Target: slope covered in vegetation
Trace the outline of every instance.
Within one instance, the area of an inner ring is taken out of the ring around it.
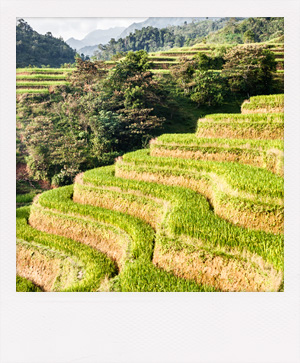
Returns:
[[[257,17],[255,18],[251,17],[240,22],[236,22],[232,17],[229,21],[222,29],[214,33],[210,33],[206,38],[207,43],[216,43],[220,44],[229,43],[252,43],[263,42],[273,40],[277,42],[282,42],[284,33],[284,18],[280,17]]]
[[[241,160],[227,159],[227,150],[219,149],[213,161],[207,160],[205,151],[203,159],[199,153],[196,161],[193,153],[186,155],[174,146],[175,142],[189,146],[188,138],[197,137],[193,152],[202,152],[206,142],[199,127],[197,135],[166,135],[151,143],[151,149],[127,154],[117,160],[116,165],[91,170],[77,176],[74,186],[68,186],[43,193],[34,203],[29,213],[28,206],[18,210],[18,241],[20,255],[29,255],[33,249],[38,251],[34,268],[30,269],[20,263],[18,270],[19,275],[30,279],[48,291],[277,291],[282,288],[283,274],[283,178],[269,171],[275,160],[266,160],[265,169],[243,162],[271,147],[274,153],[282,151],[281,137],[275,141],[255,140],[248,142],[257,148],[242,156],[247,140],[227,138],[227,140],[216,138],[214,142],[236,147],[241,146]],[[249,101],[268,108],[268,112],[277,111],[278,96],[271,96]],[[176,155],[157,155],[158,140],[165,150],[171,144]],[[43,274],[37,274],[41,281],[34,280],[41,264],[48,284],[42,284]],[[264,116],[268,123],[272,123],[272,118]],[[283,113],[283,99],[279,106]],[[236,122],[228,115],[228,122]]]
[[[22,19],[19,19],[16,29],[16,62],[17,68],[26,67],[30,65],[37,67],[45,66],[58,67],[65,63],[73,63],[75,59],[75,51],[66,43],[61,39],[56,38],[49,32],[44,35],[42,35],[32,29],[29,24]]]
[[[175,26],[161,29],[150,27],[146,27],[118,40],[112,39],[105,45],[99,44],[99,52],[96,52],[97,59],[107,60],[111,59],[114,55],[130,51],[146,50],[148,52],[153,52],[167,50],[171,48],[176,48],[190,46],[204,42],[208,43],[231,44],[256,43],[268,41],[279,37],[283,42],[283,31],[284,23],[283,18],[250,18],[242,20],[244,18],[222,18],[214,21],[210,20],[186,24],[182,26]]]

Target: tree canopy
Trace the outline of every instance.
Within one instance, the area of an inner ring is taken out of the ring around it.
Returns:
[[[16,62],[17,68],[20,67],[34,66],[39,67],[43,66],[58,67],[65,63],[74,63],[76,53],[68,44],[64,42],[62,38],[56,38],[52,36],[51,32],[48,32],[44,35],[42,35],[32,29],[28,23],[22,19],[19,19],[16,28]]]

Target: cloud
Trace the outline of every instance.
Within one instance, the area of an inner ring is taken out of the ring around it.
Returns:
[[[34,30],[41,34],[44,34],[50,31],[55,37],[61,37],[66,40],[72,37],[81,40],[90,32],[97,29],[108,29],[112,27],[127,27],[135,22],[142,22],[148,18],[71,18],[73,17],[65,18],[44,18],[40,17],[36,18],[30,17],[28,18],[23,18]]]

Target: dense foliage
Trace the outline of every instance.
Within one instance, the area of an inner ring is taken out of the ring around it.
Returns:
[[[265,42],[276,38],[280,38],[283,42],[284,26],[284,17],[263,17],[251,18],[253,17],[246,19],[241,22],[237,22],[235,18],[231,18],[229,22],[220,30],[214,33],[210,33],[206,38],[207,43],[217,43],[221,44],[230,43],[236,43],[240,44],[244,43]]]
[[[263,94],[267,94],[271,92],[275,86],[273,78],[273,74],[276,70],[276,63],[274,54],[264,45],[256,45],[238,46],[229,48],[219,49],[217,55],[213,52],[210,57],[201,52],[192,58],[182,58],[180,62],[171,68],[171,74],[174,80],[177,84],[198,106],[203,105],[215,106],[223,103],[226,97],[231,97],[235,94],[246,96]]]
[[[273,78],[276,65],[274,54],[262,45],[235,46],[231,44],[215,45],[209,48],[204,44],[195,46],[185,53],[187,57],[180,60],[165,53],[163,58],[159,59],[149,56],[146,50],[161,49],[197,43],[209,32],[214,32],[228,23],[225,28],[236,29],[234,34],[242,34],[246,43],[250,40],[252,32],[259,35],[254,39],[260,41],[270,38],[283,23],[282,18],[260,18],[243,20],[236,18],[227,19],[223,18],[214,22],[210,20],[162,29],[147,27],[117,41],[113,40],[102,49],[101,56],[106,59],[113,55],[119,61],[114,64],[100,60],[88,61],[76,56],[75,68],[57,69],[52,68],[47,75],[42,72],[29,74],[26,79],[22,79],[24,68],[18,76],[18,100],[17,104],[18,132],[17,138],[18,163],[26,163],[32,177],[36,180],[46,180],[56,186],[71,183],[76,174],[85,170],[112,163],[118,155],[146,146],[151,137],[158,135],[162,129],[174,132],[170,124],[184,122],[196,112],[197,108],[218,107],[252,95],[278,93]],[[46,58],[46,49],[55,57],[56,67],[71,60],[63,57],[64,43],[48,34],[44,36],[37,34],[22,18],[17,24],[17,61],[30,55],[32,60],[38,54],[41,58],[35,65],[51,64]],[[171,76],[158,76],[159,72],[171,66]],[[39,81],[35,85],[31,95],[27,94],[27,89],[37,77]],[[264,30],[264,38],[260,37],[261,32],[256,29],[259,23]],[[32,48],[26,48],[32,39],[36,45]],[[179,132],[186,131],[183,124]]]
[[[48,32],[44,35],[39,34],[31,28],[29,24],[22,19],[19,19],[16,28],[16,59],[17,67],[35,66],[39,67],[43,66],[58,67],[65,63],[74,63],[75,52],[68,44],[64,42],[62,38],[56,38],[52,36],[51,32]]]
[[[251,45],[244,47],[236,47],[227,52],[224,56],[225,63],[223,67],[223,73],[226,77],[231,90],[248,96],[252,95],[267,94],[271,92],[272,88],[273,72],[276,72],[276,63],[274,54],[264,46],[260,45]]]
[[[37,179],[46,179],[57,185],[69,184],[78,172],[113,162],[115,157],[127,151],[142,147],[151,137],[154,131],[160,127],[165,119],[157,116],[155,110],[166,96],[158,82],[154,80],[151,72],[147,71],[149,65],[147,52],[141,51],[134,53],[129,53],[125,59],[115,68],[108,73],[101,62],[83,61],[77,57],[77,69],[69,76],[69,85],[54,87],[50,95],[44,97],[44,102],[36,103],[36,99],[24,97],[19,99],[18,110],[23,117],[27,115],[31,117],[23,133],[23,140],[27,154],[26,161],[33,177]]]

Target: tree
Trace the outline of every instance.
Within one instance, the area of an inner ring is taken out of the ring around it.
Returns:
[[[162,104],[162,100],[165,95],[158,82],[153,79],[153,74],[148,70],[151,66],[148,55],[145,51],[129,52],[123,61],[122,59],[111,72],[102,85],[101,95],[103,108],[117,113],[120,117],[119,140],[126,152],[131,148],[140,147],[145,139],[149,138],[151,133],[161,127],[164,119],[155,115],[155,110],[158,105]]]
[[[238,46],[231,49],[224,55],[225,63],[223,67],[222,74],[228,81],[228,83],[232,92],[238,92],[249,97],[252,95],[265,94],[269,93],[272,87],[273,77],[272,72],[276,71],[276,63],[274,54],[268,50],[265,45],[249,45],[242,47]]]
[[[78,92],[84,93],[86,91],[91,91],[93,85],[97,84],[106,74],[107,66],[104,61],[96,61],[92,62],[87,60],[85,61],[78,56],[76,59],[76,68],[70,75],[68,79],[70,82],[72,87],[76,88]]]
[[[171,74],[174,80],[177,84],[178,86],[184,90],[185,94],[189,94],[190,91],[193,85],[193,81],[192,83],[194,73],[197,69],[198,63],[196,59],[193,59],[181,58],[179,64],[172,67],[171,68]]]
[[[193,78],[194,84],[193,88],[191,92],[191,100],[195,102],[200,106],[201,105],[216,106],[222,104],[224,100],[224,96],[226,92],[226,86],[224,80],[219,74],[212,71],[196,71]]]
[[[210,59],[205,53],[201,52],[200,52],[193,58],[196,60],[197,64],[197,69],[200,70],[205,71],[209,69],[210,67]]]
[[[164,94],[151,72],[145,71],[149,67],[147,55],[143,50],[126,56],[119,67],[110,71],[108,75],[103,68],[103,61],[91,62],[77,58],[77,66],[70,78],[70,86],[59,86],[48,96],[48,102],[41,102],[40,107],[41,111],[37,116],[33,116],[25,130],[24,141],[28,156],[26,160],[32,176],[36,179],[46,179],[56,185],[62,185],[71,183],[75,175],[81,171],[113,163],[115,157],[123,153],[143,146],[163,123],[165,119],[155,114],[155,109],[162,101]]]
[[[255,35],[253,31],[252,30],[248,30],[244,32],[243,39],[244,43],[251,43],[255,42]]]

